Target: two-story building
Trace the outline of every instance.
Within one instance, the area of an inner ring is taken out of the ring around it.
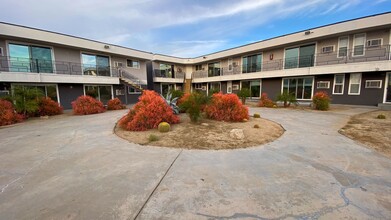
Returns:
[[[325,91],[332,97],[332,104],[381,105],[391,104],[391,55],[390,51],[391,29],[391,13],[385,13],[328,25],[277,37],[230,49],[193,58],[181,58],[141,51],[110,44],[42,30],[5,23],[0,23],[0,94],[8,94],[12,92],[12,87],[17,85],[32,86],[42,90],[47,95],[61,103],[66,108],[71,108],[71,102],[81,95],[90,95],[104,102],[117,96],[125,103],[135,103],[142,89],[152,89],[166,95],[169,90],[199,91],[208,92],[218,90],[224,93],[236,93],[242,88],[250,88],[252,99],[257,99],[265,92],[272,98],[285,91],[294,94],[300,102],[309,102],[317,91]]]

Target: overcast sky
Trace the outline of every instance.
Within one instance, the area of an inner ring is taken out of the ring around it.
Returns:
[[[391,9],[391,0],[385,0],[192,0],[70,0],[66,1],[50,0],[0,0],[1,10],[0,21],[22,25],[78,36],[155,53],[184,57],[194,57],[277,36],[349,19],[385,12]]]

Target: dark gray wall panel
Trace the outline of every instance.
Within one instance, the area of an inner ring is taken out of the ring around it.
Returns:
[[[65,108],[63,109],[72,109],[72,107],[71,102],[72,102],[78,98],[80,96],[84,95],[83,86],[82,84],[58,84],[59,93],[61,105]]]
[[[282,78],[268,78],[266,79],[262,79],[262,82],[261,93],[267,93],[268,97],[273,100],[276,100],[278,94],[279,95],[281,92],[281,83]]]

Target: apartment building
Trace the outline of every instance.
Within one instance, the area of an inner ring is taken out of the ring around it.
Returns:
[[[391,29],[391,13],[385,13],[328,25],[294,33],[194,58],[182,58],[146,52],[62,34],[5,23],[0,23],[0,94],[11,94],[13,87],[18,85],[38,87],[48,96],[58,101],[66,108],[70,108],[73,100],[84,94],[93,96],[104,102],[117,96],[125,103],[134,103],[143,89],[152,89],[165,95],[169,90],[200,91],[207,93],[218,90],[224,93],[236,93],[242,88],[249,88],[251,92],[251,99],[258,99],[262,93],[267,93],[272,98],[285,91],[293,93],[300,102],[309,102],[316,91],[325,91],[332,97],[332,103],[341,104],[370,105],[391,105],[391,55],[390,51]]]

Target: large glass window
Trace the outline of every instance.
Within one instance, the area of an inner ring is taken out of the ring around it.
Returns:
[[[311,99],[312,95],[312,90],[313,78],[311,77],[306,77],[304,78],[289,78],[283,79],[283,92],[287,92],[291,94],[294,94],[297,99]]]
[[[221,72],[220,67],[220,63],[218,62],[214,63],[209,63],[208,66],[208,77],[219,76],[220,76]]]
[[[354,73],[350,74],[349,85],[349,95],[358,95],[360,94],[361,80],[361,73],[357,73],[353,74]]]
[[[336,74],[334,77],[334,83],[333,94],[342,94],[344,93],[344,89],[345,75],[343,74]]]
[[[42,47],[36,46],[25,45],[15,44],[9,44],[10,62],[10,71],[15,72],[26,72],[49,73],[53,73],[53,67],[52,52],[51,48]]]
[[[100,101],[105,104],[112,98],[112,87],[107,85],[85,85],[85,95],[91,96],[92,97]]]
[[[260,81],[242,81],[242,88],[246,88],[250,90],[250,98],[259,98],[260,96]]]
[[[257,72],[261,71],[262,59],[262,55],[260,54],[256,54],[258,55],[246,56],[248,57],[243,57],[242,61],[243,65],[242,72],[245,73]]]
[[[173,70],[172,65],[168,64],[160,64],[160,72],[162,77],[171,78],[172,78],[173,74],[172,72],[173,72],[172,70],[172,68]]]
[[[221,84],[220,82],[217,82],[213,83],[208,83],[208,93],[211,94],[217,93],[221,91]]]
[[[127,63],[127,67],[135,68],[138,69],[140,68],[140,64],[139,61],[135,60],[129,60],[128,58]]]
[[[287,69],[302,67],[307,67],[314,66],[315,45],[316,44],[312,44],[310,45],[302,46],[294,48],[290,48],[285,50],[285,61],[284,68]]]
[[[34,89],[41,90],[43,95],[50,98],[55,101],[58,102],[57,90],[57,86],[55,85],[24,85],[13,84],[12,87],[19,86],[23,87],[24,88],[32,88]]]
[[[360,56],[364,55],[365,38],[365,34],[356,34],[355,36],[354,34],[353,49],[353,56]]]
[[[347,36],[343,36],[345,37],[341,37],[339,38],[338,47],[338,52],[337,57],[343,57],[347,56],[347,52],[349,40],[349,37]]]
[[[83,73],[84,75],[103,76],[110,76],[110,72],[109,57],[97,55],[86,54],[82,54],[82,63]]]

